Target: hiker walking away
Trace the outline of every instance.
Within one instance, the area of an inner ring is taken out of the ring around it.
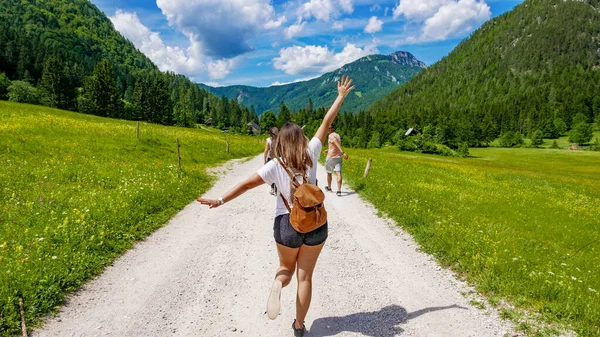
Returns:
[[[276,160],[271,160],[245,181],[230,190],[217,199],[198,198],[197,201],[212,208],[218,207],[236,198],[244,193],[265,183],[276,183],[281,196],[277,199],[274,224],[274,236],[279,257],[280,265],[276,272],[267,303],[267,314],[270,319],[274,319],[279,315],[281,289],[289,284],[295,271],[298,283],[296,301],[296,317],[293,323],[294,336],[304,336],[305,330],[304,321],[310,305],[312,293],[312,277],[317,260],[328,236],[328,226],[326,221],[314,230],[303,232],[296,230],[299,228],[296,215],[301,214],[307,216],[317,214],[322,204],[305,208],[301,202],[307,201],[297,196],[303,193],[295,193],[294,187],[298,192],[316,188],[323,198],[323,193],[315,186],[317,173],[317,162],[327,134],[327,128],[335,119],[345,98],[355,87],[351,85],[352,81],[348,76],[342,76],[341,82],[338,82],[338,96],[324,118],[314,137],[309,141],[300,127],[293,123],[287,123],[280,129],[275,145]],[[295,199],[299,205],[294,204]]]
[[[266,141],[264,153],[263,155],[264,159],[264,165],[275,157],[275,143],[277,136],[279,132],[278,128],[274,127],[269,130],[269,134],[270,136]],[[272,195],[276,195],[277,193],[277,188],[275,183],[274,182],[271,186],[271,190],[270,194]]]
[[[335,128],[332,124],[328,129],[329,134],[328,139],[328,148],[325,152],[327,153],[326,161],[327,183],[325,190],[332,193],[331,185],[332,181],[332,175],[335,171],[337,178],[337,190],[336,195],[341,197],[342,177],[342,158],[348,160],[348,155],[342,150],[341,143],[341,139],[339,134],[335,132]]]

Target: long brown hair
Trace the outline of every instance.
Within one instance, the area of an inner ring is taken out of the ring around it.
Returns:
[[[279,131],[275,145],[276,154],[281,158],[288,168],[301,172],[307,171],[307,167],[312,167],[313,165],[308,146],[309,142],[308,138],[304,134],[302,129],[296,123],[285,123]]]

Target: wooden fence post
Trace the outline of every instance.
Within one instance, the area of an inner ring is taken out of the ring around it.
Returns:
[[[22,336],[23,337],[27,337],[27,330],[25,320],[24,307],[22,298],[19,298],[19,303],[21,320]]]
[[[364,177],[368,177],[367,176],[371,167],[372,161],[372,159],[369,159],[364,172]]]
[[[177,137],[176,141],[177,145],[178,164],[179,169],[181,169],[181,163],[180,146],[179,140]]]
[[[140,123],[141,122],[137,121],[136,128],[136,139],[139,139]]]
[[[228,154],[230,151],[230,145],[228,139],[226,142],[226,150]]]

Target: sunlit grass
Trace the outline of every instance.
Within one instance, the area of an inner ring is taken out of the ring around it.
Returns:
[[[170,127],[141,123],[140,138],[136,139],[135,122],[108,119],[33,106],[0,101],[0,335],[11,336],[19,331],[18,297],[24,298],[27,323],[35,323],[36,318],[50,311],[63,301],[65,293],[78,288],[134,243],[162,225],[178,211],[208,189],[212,182],[205,169],[232,159],[258,154],[264,147],[263,141],[257,138],[226,135],[220,132]],[[178,166],[176,141],[178,137],[181,145],[182,170]],[[226,153],[226,141],[230,142],[230,153]]]
[[[472,283],[496,305],[504,299],[521,309],[525,309],[538,319],[547,323],[560,323],[575,330],[582,336],[600,336],[600,152],[539,149],[470,149],[473,158],[466,159],[442,157],[399,152],[392,148],[383,150],[349,150],[350,160],[345,163],[345,173],[354,188],[381,211],[389,215],[416,238],[424,250],[435,255],[443,264],[459,273]],[[532,334],[547,330],[547,326],[539,329],[520,322],[518,326]],[[373,159],[373,165],[367,179],[362,177],[368,157]]]

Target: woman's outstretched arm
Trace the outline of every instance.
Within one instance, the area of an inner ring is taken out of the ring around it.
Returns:
[[[354,86],[351,86],[352,81],[349,76],[342,76],[341,81],[337,81],[338,89],[338,96],[329,110],[325,116],[320,126],[315,135],[321,142],[323,145],[327,136],[327,132],[329,127],[333,122],[338,114],[343,102],[346,97],[354,88]]]
[[[243,182],[239,184],[221,196],[224,202],[224,203],[228,202],[236,198],[249,190],[264,184],[263,179],[256,173],[255,173]],[[198,198],[195,200],[201,203],[201,204],[210,206],[208,208],[215,208],[221,206],[221,202],[216,199],[212,199]]]

